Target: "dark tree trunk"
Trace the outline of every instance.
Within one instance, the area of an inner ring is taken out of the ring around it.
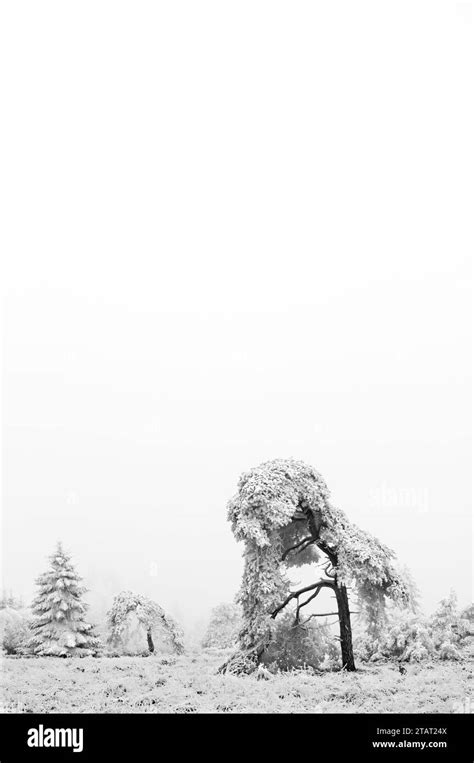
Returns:
[[[335,584],[334,588],[338,607],[340,631],[340,639],[343,670],[351,671],[356,671],[353,653],[351,623],[348,596],[346,586],[337,586],[337,574],[334,580]],[[322,519],[319,512],[314,513],[310,511],[306,503],[300,503],[300,508],[307,517],[309,530],[317,545],[328,557],[334,569],[337,569],[338,558],[337,553],[320,538],[320,529],[322,525]]]
[[[150,653],[153,653],[154,651],[154,644],[153,642],[151,629],[147,631],[147,638],[148,646]]]
[[[349,604],[346,586],[338,586],[336,581],[335,591],[339,614],[340,638],[342,661],[343,669],[350,671],[355,671],[356,669],[354,661],[352,641],[352,634],[350,616]]]

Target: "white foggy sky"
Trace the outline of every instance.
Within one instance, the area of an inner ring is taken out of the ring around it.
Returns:
[[[323,473],[335,501],[355,521],[392,547],[413,572],[428,610],[453,586],[464,604],[471,600],[471,418],[470,251],[472,247],[472,29],[470,3],[442,2],[96,2],[6,2],[1,11],[2,98],[7,117],[3,125],[3,206],[7,238],[6,293],[3,336],[3,584],[28,599],[55,541],[62,538],[86,578],[94,605],[109,605],[113,594],[126,587],[150,595],[188,622],[206,615],[209,607],[232,598],[240,583],[243,559],[226,520],[226,505],[243,470],[274,457],[301,457]]]

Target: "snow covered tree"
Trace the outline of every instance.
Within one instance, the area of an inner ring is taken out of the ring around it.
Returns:
[[[2,607],[0,610],[0,640],[1,648],[8,654],[22,654],[26,649],[28,640],[31,636],[31,632],[28,626],[28,617],[26,611],[11,607]]]
[[[436,656],[436,652],[429,621],[424,617],[409,611],[393,610],[391,613],[387,630],[376,646],[377,648],[371,656],[371,660],[384,659],[396,659],[402,662],[417,662],[427,659],[431,659]]]
[[[112,607],[107,614],[107,622],[110,630],[108,642],[113,648],[122,647],[126,640],[131,617],[135,616],[140,626],[144,627],[149,652],[153,653],[155,649],[153,638],[154,633],[158,632],[160,636],[176,653],[184,652],[183,634],[176,622],[166,614],[158,604],[144,596],[130,591],[123,591],[114,598]]]
[[[438,656],[442,659],[458,659],[461,657],[460,648],[464,639],[469,635],[470,629],[469,621],[461,616],[458,611],[457,597],[455,591],[451,590],[448,597],[441,600],[436,610],[431,618],[430,625],[432,636]]]
[[[302,610],[324,589],[331,589],[336,599],[339,624],[342,665],[348,671],[355,670],[348,589],[352,589],[362,609],[368,608],[371,620],[383,618],[386,598],[402,604],[409,603],[411,590],[403,572],[396,567],[394,553],[375,538],[352,524],[341,510],[331,504],[328,486],[316,470],[301,461],[278,459],[264,463],[241,476],[237,493],[228,504],[228,516],[236,539],[245,542],[245,565],[239,601],[243,609],[244,625],[240,634],[240,653],[221,667],[221,671],[232,670],[237,662],[246,671],[258,665],[273,639],[275,631],[275,618],[292,602],[296,602],[295,621],[299,619]],[[325,571],[311,584],[293,591],[287,573],[290,568],[319,562],[322,557]]]
[[[81,599],[87,589],[80,585],[82,578],[78,576],[71,561],[71,557],[64,551],[62,545],[58,542],[56,550],[49,558],[51,563],[49,570],[36,580],[39,591],[32,605],[33,618],[31,628],[34,634],[30,640],[29,645],[34,654],[42,656],[60,656],[65,657],[95,655],[99,647],[99,641],[94,632],[93,626],[84,621],[84,616],[88,606]]]
[[[207,630],[202,642],[203,648],[214,648],[221,649],[230,648],[237,645],[239,633],[242,623],[242,614],[241,607],[235,604],[229,603],[223,603],[216,606],[211,612],[211,616]]]
[[[442,600],[433,615],[426,617],[418,611],[403,611],[396,607],[390,608],[382,632],[378,633],[376,638],[372,638],[368,629],[357,637],[357,650],[362,660],[396,659],[400,661],[412,662],[430,659],[457,660],[462,658],[462,648],[464,641],[470,634],[470,624],[463,612],[460,616],[457,607],[457,598],[455,592],[451,591],[448,597]]]

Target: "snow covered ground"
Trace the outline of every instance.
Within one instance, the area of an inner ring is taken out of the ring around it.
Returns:
[[[219,675],[216,671],[229,652],[210,651],[191,652],[177,657],[159,654],[147,657],[89,658],[27,658],[3,657],[1,666],[0,709],[4,712],[165,712],[169,713],[238,712],[301,712],[308,713],[381,712],[385,713],[408,712],[468,712],[474,705],[472,661],[415,664],[406,666],[406,674],[400,674],[396,665],[361,666],[354,674],[331,672],[315,675],[305,671],[275,675],[259,680],[256,675],[246,676]]]

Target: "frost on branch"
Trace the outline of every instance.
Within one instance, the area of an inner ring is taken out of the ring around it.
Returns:
[[[164,612],[158,604],[144,596],[130,591],[123,591],[114,598],[112,607],[107,614],[107,619],[109,630],[108,643],[114,648],[123,648],[127,640],[131,619],[135,617],[141,627],[145,630],[149,652],[154,652],[155,648],[153,636],[158,634],[162,640],[176,653],[182,653],[184,649],[183,634],[176,622]]]
[[[393,552],[374,537],[351,523],[343,511],[331,504],[329,490],[321,475],[312,467],[300,461],[278,459],[261,464],[240,476],[237,493],[228,503],[228,518],[237,541],[244,541],[245,568],[238,600],[243,610],[244,624],[240,634],[240,647],[245,655],[257,656],[257,663],[272,640],[276,616],[291,598],[290,582],[286,573],[288,568],[317,562],[322,556],[327,559],[326,578],[321,582],[315,581],[313,599],[322,586],[333,587],[339,608],[343,665],[354,670],[353,661],[349,609],[346,589],[351,587],[368,617],[375,621],[383,619],[385,600],[389,598],[401,604],[409,603],[410,587],[404,575],[398,570]]]

